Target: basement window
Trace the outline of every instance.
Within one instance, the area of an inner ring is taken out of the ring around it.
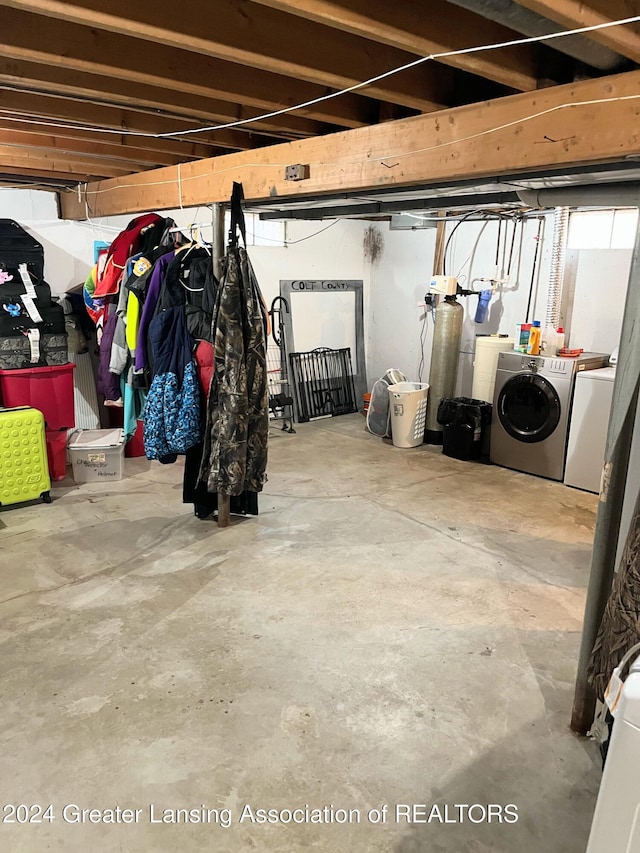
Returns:
[[[633,249],[635,242],[636,232],[638,224],[638,208],[633,208],[614,209],[593,211],[578,211],[570,214],[569,228],[567,244],[567,249]]]
[[[258,214],[250,213],[245,213],[245,219],[247,235],[247,246],[284,247],[286,243],[285,221],[269,220],[261,220]],[[228,233],[230,226],[230,215],[228,211],[225,216],[225,232]]]

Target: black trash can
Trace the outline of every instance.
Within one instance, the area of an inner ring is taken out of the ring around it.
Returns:
[[[484,439],[491,422],[492,405],[485,401],[464,397],[443,398],[438,406],[437,419],[438,423],[443,426],[443,454],[461,460],[468,460],[479,459],[483,453]]]

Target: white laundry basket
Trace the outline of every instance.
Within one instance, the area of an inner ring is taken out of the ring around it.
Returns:
[[[424,435],[429,384],[406,381],[391,385],[388,387],[390,407],[393,446],[405,448],[416,447],[423,443]]]

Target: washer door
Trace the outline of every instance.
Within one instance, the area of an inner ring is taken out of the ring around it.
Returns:
[[[522,442],[533,443],[545,440],[554,432],[560,420],[561,412],[561,404],[555,389],[544,377],[533,373],[525,373],[514,376],[505,383],[498,397],[498,418],[505,431],[512,437]]]

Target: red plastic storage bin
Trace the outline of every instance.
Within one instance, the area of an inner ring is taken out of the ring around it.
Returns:
[[[74,393],[73,371],[76,364],[69,363],[64,365],[38,367],[10,370],[0,370],[0,395],[3,405],[8,408],[23,406],[28,406],[43,412],[47,430],[57,430],[73,428],[75,424]]]
[[[125,445],[125,457],[130,458],[141,457],[145,456],[144,441],[144,424],[142,420],[138,420],[135,433],[134,434]]]
[[[46,444],[50,478],[52,480],[60,480],[64,479],[66,475],[67,459],[67,430],[50,430],[46,429]]]

